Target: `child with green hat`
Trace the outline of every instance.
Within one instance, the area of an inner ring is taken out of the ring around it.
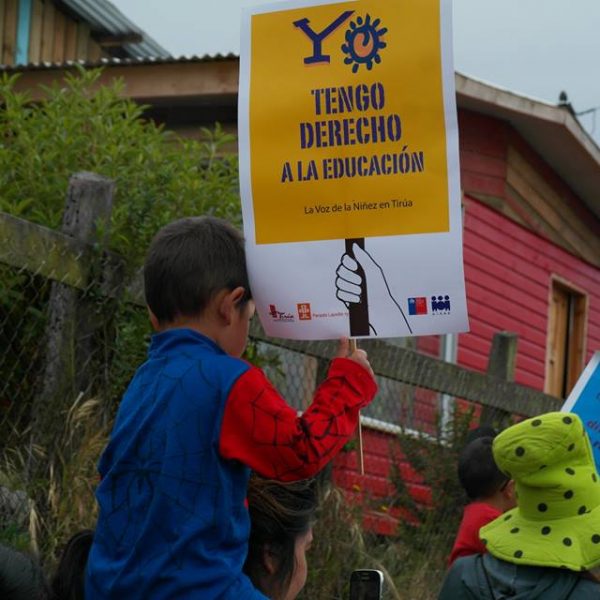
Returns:
[[[507,429],[495,438],[493,445],[494,458],[499,468],[516,483],[517,506],[481,529],[479,535],[489,554],[466,557],[456,561],[447,576],[439,596],[439,600],[481,599],[486,600],[539,598],[548,600],[600,598],[600,588],[591,571],[600,565],[600,479],[597,474],[589,440],[580,418],[576,414],[555,412],[526,420]]]

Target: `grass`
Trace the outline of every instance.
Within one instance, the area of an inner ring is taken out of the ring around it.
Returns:
[[[346,600],[349,596],[349,582],[351,572],[356,569],[378,569],[384,573],[384,600],[427,600],[437,598],[445,572],[450,540],[447,535],[429,533],[426,540],[420,539],[418,549],[413,543],[416,536],[403,536],[401,532],[395,536],[379,536],[364,530],[361,525],[363,509],[359,505],[349,503],[343,490],[334,488],[323,503],[313,534],[313,544],[309,554],[309,574],[307,584],[299,598],[303,600]]]
[[[0,484],[11,490],[23,490],[28,499],[20,512],[21,517],[0,524],[0,542],[39,555],[47,571],[52,570],[63,545],[77,531],[95,526],[97,511],[94,492],[98,479],[96,467],[100,454],[108,439],[109,427],[101,422],[98,400],[78,397],[61,419],[52,448],[32,448],[34,462],[44,465],[43,477],[29,478],[31,457],[22,449],[28,447],[23,443],[5,449],[0,456]],[[444,573],[449,541],[446,528],[427,527],[414,531],[399,529],[398,536],[384,537],[363,530],[363,507],[349,501],[344,491],[334,487],[323,502],[314,531],[314,543],[309,555],[309,578],[299,600],[344,600],[348,599],[350,574],[354,569],[371,568],[383,571],[385,579],[384,600],[427,600],[436,598]],[[432,515],[433,520],[444,520],[444,514]]]
[[[84,400],[80,395],[58,422],[60,426],[53,439],[52,448],[34,447],[27,453],[27,439],[16,440],[12,447],[4,448],[0,456],[0,484],[13,491],[25,492],[26,508],[19,512],[27,514],[20,524],[14,522],[3,530],[0,540],[12,546],[40,555],[43,563],[49,566],[53,565],[62,546],[73,534],[82,529],[94,527],[97,511],[94,495],[94,489],[98,479],[96,468],[99,456],[108,438],[108,428],[102,425],[98,416],[98,401],[94,399]],[[32,464],[40,467],[32,469]]]

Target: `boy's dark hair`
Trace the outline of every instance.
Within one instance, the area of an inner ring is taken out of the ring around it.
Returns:
[[[158,232],[150,244],[144,267],[144,278],[146,303],[160,323],[169,323],[182,316],[189,317],[199,316],[215,294],[224,289],[232,290],[240,286],[247,290],[243,302],[251,298],[245,258],[244,240],[240,232],[228,222],[214,217],[205,216],[183,218],[164,227]]]
[[[482,499],[491,496],[504,486],[510,479],[498,469],[494,459],[492,449],[493,437],[478,437],[465,446],[459,455],[458,466],[458,477],[470,500]]]

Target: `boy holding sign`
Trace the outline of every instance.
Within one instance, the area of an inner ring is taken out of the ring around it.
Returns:
[[[243,239],[237,230],[218,218],[186,218],[164,227],[151,243],[144,269],[146,300],[155,331],[147,360],[138,370],[121,403],[110,440],[98,467],[103,480],[98,488],[99,518],[88,564],[86,598],[99,598],[264,598],[242,573],[249,535],[249,519],[245,498],[250,468],[266,478],[289,481],[312,477],[336,455],[355,430],[360,409],[371,401],[377,389],[365,352],[358,350],[348,357],[348,340],[343,340],[325,381],[316,392],[313,402],[300,418],[275,391],[261,370],[238,358],[243,354],[254,308],[247,277]]]

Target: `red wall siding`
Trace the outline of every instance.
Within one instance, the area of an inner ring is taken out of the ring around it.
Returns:
[[[430,434],[435,435],[438,424],[439,402],[439,393],[422,388],[414,388],[412,415],[412,420],[408,425],[417,430]],[[422,336],[417,338],[415,348],[417,352],[437,358],[441,358],[441,336]]]
[[[461,182],[463,189],[477,191],[478,193],[501,197],[504,196],[506,175],[507,140],[509,135],[509,130],[505,123],[469,111],[458,110],[459,134],[459,144],[461,171]]]
[[[471,197],[468,192],[503,198],[518,213],[520,208],[506,194],[507,147],[510,141],[572,206],[579,201],[548,166],[503,122],[469,111],[459,110],[461,181],[465,192],[464,259],[470,332],[458,337],[458,363],[463,366],[485,372],[493,334],[504,329],[519,334],[515,382],[542,390],[544,386],[549,296],[552,276],[557,275],[588,293],[587,360],[600,346],[600,271]],[[363,502],[368,499],[373,509],[365,516],[365,525],[380,533],[394,533],[398,517],[410,519],[410,515],[385,508],[385,497],[394,491],[389,479],[392,462],[396,461],[413,498],[424,505],[430,503],[431,491],[405,459],[395,435],[363,428],[365,476],[359,475],[357,451],[343,453],[335,460],[334,481],[347,490],[350,501]],[[413,416],[415,427],[428,432],[435,431],[438,394],[420,389],[415,391]],[[418,351],[435,356],[440,356],[440,336],[417,338],[416,347]]]
[[[600,271],[587,263],[517,224],[474,199],[465,196],[464,256],[467,297],[471,331],[459,336],[458,363],[464,366],[481,371],[486,370],[488,354],[494,332],[502,330],[514,331],[519,334],[516,382],[542,390],[544,386],[549,293],[552,275],[557,275],[588,293],[587,358],[600,346]]]
[[[363,440],[365,475],[359,474],[358,451],[343,452],[336,458],[333,479],[335,484],[345,489],[349,502],[356,502],[367,508],[364,517],[366,527],[381,534],[392,534],[396,531],[398,518],[415,520],[406,510],[390,508],[386,505],[390,497],[394,497],[395,489],[390,480],[392,462],[395,461],[413,499],[419,504],[428,505],[431,501],[431,489],[423,483],[423,477],[413,469],[404,456],[395,435],[363,427]]]
[[[434,357],[439,358],[441,351],[440,340],[440,336],[434,335],[436,336],[421,336],[416,338],[416,344],[415,349],[420,353],[428,355]]]

